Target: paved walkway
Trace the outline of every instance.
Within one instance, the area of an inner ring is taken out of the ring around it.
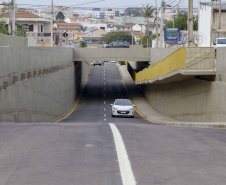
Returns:
[[[125,65],[118,65],[122,76],[126,86],[127,92],[130,98],[136,106],[136,107],[138,111],[141,115],[143,117],[154,123],[161,124],[176,126],[188,126],[195,127],[214,128],[226,128],[226,122],[197,122],[181,121],[162,115],[158,112],[152,107],[150,105],[145,98],[142,92],[142,91],[141,87],[137,86],[134,82],[129,73]]]

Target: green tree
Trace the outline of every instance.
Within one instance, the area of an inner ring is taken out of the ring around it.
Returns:
[[[0,21],[0,33],[1,33],[5,34],[10,35],[10,32],[9,34],[8,29],[6,25],[5,21]]]
[[[141,16],[140,8],[129,8],[125,9],[124,13],[130,16]]]
[[[104,41],[107,45],[108,44],[114,41],[121,40],[126,41],[131,44],[132,44],[132,37],[131,33],[124,31],[112,31],[114,32],[110,32],[102,36],[100,40],[102,44]]]
[[[187,30],[187,22],[188,16],[187,12],[178,12],[177,15],[174,16],[174,27],[179,28],[181,29],[179,30]],[[198,16],[193,16],[193,28],[194,30],[198,30]],[[168,21],[165,26],[167,28],[173,28],[173,20],[169,21]]]
[[[59,11],[56,17],[56,20],[64,20],[65,18],[64,14],[60,11]]]
[[[146,28],[147,39],[146,37],[147,41],[146,44],[147,42],[147,47],[149,47],[149,18],[153,16],[152,15],[154,12],[155,8],[154,8],[148,4],[147,5],[142,8],[144,9],[140,9],[140,10],[142,14],[145,18],[146,19],[146,23],[147,29]]]
[[[83,42],[80,43],[80,47],[84,48],[87,47],[87,43],[83,41]]]
[[[145,49],[147,46],[147,42],[148,42],[148,46],[151,47],[152,47],[152,39],[153,38],[149,37],[149,40],[147,40],[147,36],[144,36],[142,39],[142,45]],[[139,44],[141,44],[141,40],[139,40]]]
[[[16,36],[25,37],[26,37],[26,32],[23,28],[23,26],[18,25],[17,29],[14,31],[14,33]]]

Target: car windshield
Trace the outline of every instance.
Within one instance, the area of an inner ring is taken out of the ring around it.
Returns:
[[[220,44],[226,44],[226,39],[218,39],[217,43]]]
[[[128,106],[132,105],[131,101],[127,99],[119,99],[115,100],[115,103],[113,104],[118,105]]]

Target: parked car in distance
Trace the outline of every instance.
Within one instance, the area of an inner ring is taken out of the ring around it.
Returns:
[[[130,48],[130,44],[126,41],[115,41],[110,43],[103,47],[108,48]]]
[[[113,102],[115,103],[110,105],[112,105],[112,117],[117,116],[121,116],[134,117],[134,109],[135,105],[132,105],[132,102],[128,99],[117,99]]]
[[[116,61],[111,61],[111,63],[116,63]]]
[[[100,61],[93,61],[93,66],[97,65],[101,66],[102,64],[102,62]]]
[[[217,48],[220,47],[226,47],[226,38],[217,38],[215,39],[214,40],[212,44],[212,48],[213,46],[215,48],[215,52]]]

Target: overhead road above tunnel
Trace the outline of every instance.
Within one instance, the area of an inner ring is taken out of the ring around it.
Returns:
[[[73,60],[76,61],[137,61],[139,62],[148,61],[149,63],[150,59],[150,48],[134,47],[132,48],[75,48],[73,54]]]

